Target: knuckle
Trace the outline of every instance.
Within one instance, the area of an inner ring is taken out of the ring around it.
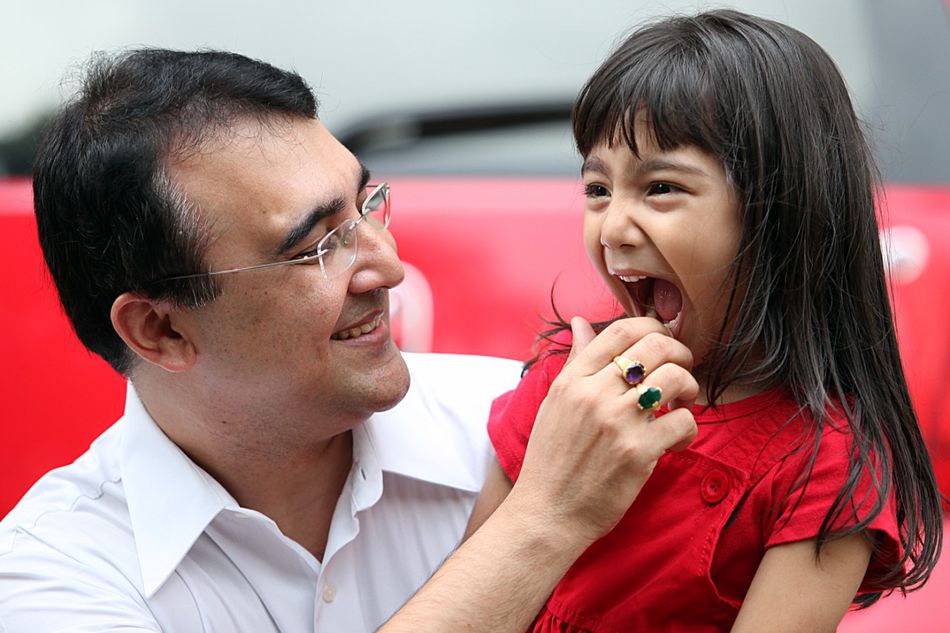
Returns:
[[[630,340],[635,336],[636,328],[630,319],[622,319],[611,324],[603,331],[602,335],[606,335],[615,340],[626,342]]]
[[[698,427],[692,412],[684,409],[679,409],[668,414],[663,418],[670,417],[668,423],[677,440],[688,439],[695,438],[698,432]]]
[[[679,391],[683,380],[679,366],[669,363],[664,363],[658,367],[650,374],[649,379],[650,384],[661,387],[665,390],[675,391]]]
[[[556,406],[583,411],[588,411],[594,408],[598,404],[599,400],[596,393],[589,389],[578,388],[576,379],[572,380],[562,379],[560,375],[558,378],[553,381],[548,391],[546,399],[557,403]]]
[[[665,335],[657,332],[651,332],[642,338],[640,343],[646,353],[659,359],[666,358],[669,351],[672,339]]]
[[[570,383],[565,374],[563,372],[553,380],[548,390],[548,396],[554,396],[556,397],[563,396],[568,389]]]
[[[646,455],[646,450],[644,446],[638,442],[629,442],[624,444],[620,450],[620,456],[624,463],[633,464],[645,461],[650,461],[650,456]]]
[[[674,365],[673,377],[676,382],[678,391],[681,393],[690,391],[692,387],[697,385],[697,382],[690,372],[678,365]]]
[[[658,334],[657,329],[661,326],[653,319],[642,317],[634,317],[616,320],[606,328],[603,333],[608,333],[617,340],[623,341],[625,347],[640,339],[651,334]]]

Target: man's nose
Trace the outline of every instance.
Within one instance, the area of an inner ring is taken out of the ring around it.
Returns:
[[[393,288],[403,281],[405,274],[402,264],[398,257],[396,242],[394,237],[388,229],[376,228],[363,221],[357,228],[357,256],[353,266],[354,270],[350,280],[350,291],[354,293],[366,292],[382,287]]]

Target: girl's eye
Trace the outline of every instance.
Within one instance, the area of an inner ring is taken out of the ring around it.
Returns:
[[[664,182],[656,182],[650,184],[648,188],[648,195],[663,195],[682,191],[677,186]]]
[[[596,198],[609,196],[609,192],[607,188],[599,184],[584,184],[584,195],[588,198]]]

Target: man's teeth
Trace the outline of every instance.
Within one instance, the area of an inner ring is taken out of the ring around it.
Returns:
[[[357,337],[361,335],[369,333],[378,327],[381,321],[382,317],[381,315],[372,321],[361,326],[348,329],[337,333],[331,336],[331,339],[336,340],[344,340]]]
[[[623,281],[629,283],[634,283],[642,281],[648,278],[645,276],[633,276],[617,275],[618,278]]]

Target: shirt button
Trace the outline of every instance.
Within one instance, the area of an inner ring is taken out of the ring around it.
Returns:
[[[701,484],[701,493],[702,497],[707,503],[714,504],[723,500],[728,493],[730,484],[727,474],[721,470],[717,469],[711,469],[704,477]]]
[[[322,594],[322,598],[325,603],[332,603],[335,599],[337,591],[335,586],[331,582],[326,582],[323,588]]]

